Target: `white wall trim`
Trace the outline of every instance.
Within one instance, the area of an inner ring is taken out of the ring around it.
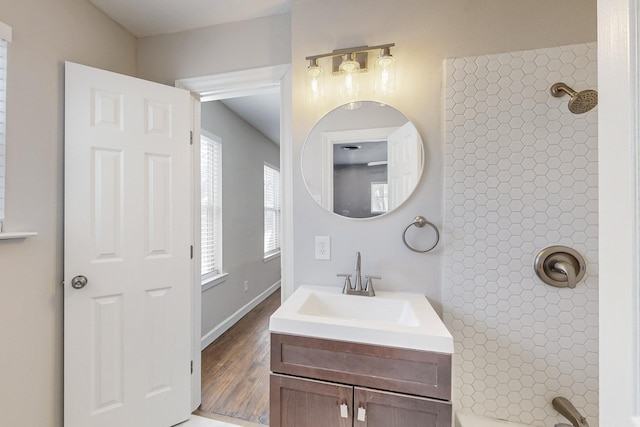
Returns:
[[[634,221],[633,228],[634,236],[633,259],[632,306],[633,322],[631,326],[633,351],[632,360],[632,383],[634,388],[632,398],[634,405],[632,409],[632,421],[635,426],[640,425],[640,149],[638,145],[640,141],[640,80],[638,76],[640,69],[640,0],[635,0],[631,6],[630,33],[629,41],[630,45],[631,67],[630,71],[631,107],[632,133],[631,146],[634,153],[633,159],[634,163],[634,189],[633,193],[634,207]]]
[[[598,30],[599,118],[599,198],[600,224],[599,228],[600,310],[600,362],[600,425],[622,427],[637,426],[640,413],[640,320],[638,316],[640,301],[640,273],[638,265],[640,257],[640,207],[638,201],[640,194],[640,154],[637,147],[640,142],[640,83],[638,75],[640,71],[639,20],[640,0],[598,0]]]
[[[633,385],[632,396],[633,405],[632,412],[632,422],[636,427],[640,422],[640,261],[640,149],[638,145],[640,141],[640,80],[638,76],[640,69],[640,19],[640,0],[634,0],[632,6],[629,33],[629,54],[631,63],[629,74],[631,78],[629,84],[631,92],[631,102],[629,106],[631,110],[631,147],[633,151],[634,183],[633,195],[634,207],[633,229],[634,238],[632,252],[633,280],[631,284],[631,290],[633,294],[631,300],[632,319],[631,332],[631,342],[633,347],[631,381]]]
[[[249,95],[256,95],[272,91],[279,88],[282,80],[290,68],[289,64],[280,65],[232,72],[199,77],[181,79],[176,81],[176,86],[200,94],[202,102],[211,101]]]
[[[12,40],[12,27],[2,22],[0,22],[0,38],[6,40],[7,42],[11,42]]]
[[[237,322],[250,311],[263,301],[280,287],[281,281],[279,281],[272,285],[248,303],[215,327],[204,335],[201,339],[201,350],[203,350]]]
[[[198,340],[195,338],[201,336],[201,313],[202,309],[201,296],[201,262],[199,250],[194,250],[194,256],[192,262],[192,281],[194,285],[192,292],[192,311],[193,315],[192,324],[192,336],[191,355],[193,363],[193,370],[191,378],[191,409],[195,410],[201,405],[201,353]],[[192,169],[192,180],[191,191],[193,219],[192,241],[194,248],[201,248],[200,189],[200,138],[201,116],[201,103],[192,95],[191,106],[191,111],[193,146],[191,163]]]
[[[282,290],[281,297],[284,302],[295,290],[294,281],[294,255],[293,216],[293,169],[298,163],[293,161],[292,122],[292,81],[291,68],[290,65],[281,80],[280,91],[281,100],[280,121],[281,135],[280,150],[281,196],[281,274]]]

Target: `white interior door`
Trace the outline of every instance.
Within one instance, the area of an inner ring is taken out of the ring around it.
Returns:
[[[170,426],[188,419],[190,412],[192,202],[191,197],[190,94],[186,91],[67,62],[65,96],[65,156],[64,367],[65,427]],[[86,276],[86,286],[76,290],[72,285],[74,277]]]
[[[388,180],[389,210],[393,210],[406,200],[411,194],[417,183],[420,176],[422,161],[422,150],[421,143],[416,127],[410,122],[408,122],[389,135],[387,142],[388,156]]]

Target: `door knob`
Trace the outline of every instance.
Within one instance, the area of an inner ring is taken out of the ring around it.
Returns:
[[[85,276],[79,275],[75,276],[72,280],[71,285],[74,289],[80,289],[84,288],[87,284],[88,280]]]

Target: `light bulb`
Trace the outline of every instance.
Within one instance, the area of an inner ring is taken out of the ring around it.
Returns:
[[[395,91],[395,58],[390,53],[390,48],[382,48],[380,56],[375,60],[374,92],[383,95],[389,95]]]
[[[323,98],[324,98],[324,83],[323,85],[324,70],[318,64],[316,59],[312,59],[309,66],[306,71],[307,100],[311,102],[315,102]]]
[[[353,101],[359,96],[359,82],[358,75],[360,68],[360,64],[355,59],[355,53],[345,55],[343,60],[338,69],[343,73],[343,81],[340,87],[340,93],[342,97],[348,101]]]

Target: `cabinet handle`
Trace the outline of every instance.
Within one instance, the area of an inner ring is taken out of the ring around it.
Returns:
[[[348,411],[348,405],[344,403],[340,405],[340,416],[343,418],[349,418]]]
[[[359,407],[357,413],[357,420],[363,422],[365,421],[366,415],[366,409],[362,407]]]

